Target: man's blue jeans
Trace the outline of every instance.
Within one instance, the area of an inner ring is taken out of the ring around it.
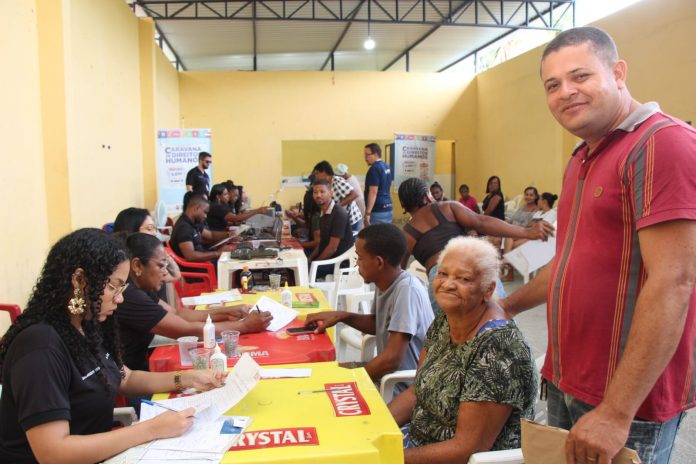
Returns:
[[[643,464],[669,464],[672,451],[679,426],[686,413],[680,413],[668,422],[651,422],[634,418],[625,447],[636,450],[640,457]],[[547,382],[547,393],[548,419],[549,425],[570,430],[580,417],[595,408],[567,394],[562,392],[550,382]]]
[[[388,223],[393,223],[393,210],[388,211],[384,211],[380,212],[372,211],[369,219],[371,224]]]

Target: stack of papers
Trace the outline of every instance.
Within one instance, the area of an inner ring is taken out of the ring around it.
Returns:
[[[241,295],[237,289],[232,289],[232,290],[221,292],[217,292],[205,295],[194,297],[190,297],[182,298],[181,300],[183,304],[192,306],[203,305],[218,304],[222,303],[242,300]]]
[[[223,387],[196,395],[154,402],[154,404],[142,403],[140,418],[142,422],[167,412],[167,408],[181,410],[191,407],[197,408],[192,427],[180,437],[155,440],[147,444],[130,449],[106,461],[107,464],[171,464],[172,460],[179,464],[202,464],[219,463],[227,450],[239,440],[244,430],[250,423],[251,419],[240,417],[225,417],[221,415],[238,403],[258,382],[261,377],[259,365],[245,352],[228,376]]]

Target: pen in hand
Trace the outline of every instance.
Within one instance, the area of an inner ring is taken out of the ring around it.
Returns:
[[[259,310],[258,305],[257,306],[255,303],[254,308],[258,314],[259,312],[260,314],[260,308]]]
[[[178,413],[182,411],[167,406],[154,401],[143,399],[141,399],[141,402],[149,405],[158,407],[174,412]]]

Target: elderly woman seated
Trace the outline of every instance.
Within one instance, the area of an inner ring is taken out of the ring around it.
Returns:
[[[428,331],[413,385],[388,404],[390,411],[404,432],[405,460],[406,464],[467,462],[472,453],[520,447],[520,418],[532,418],[537,386],[535,369],[530,350],[518,328],[495,301],[494,291],[499,265],[496,249],[486,241],[471,237],[458,237],[451,240],[440,255],[438,273],[433,284],[436,299],[444,312],[438,315]]]

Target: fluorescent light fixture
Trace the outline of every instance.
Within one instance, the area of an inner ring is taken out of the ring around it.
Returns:
[[[363,45],[366,50],[371,50],[375,48],[375,41],[370,37],[368,37],[366,41],[365,41]]]

